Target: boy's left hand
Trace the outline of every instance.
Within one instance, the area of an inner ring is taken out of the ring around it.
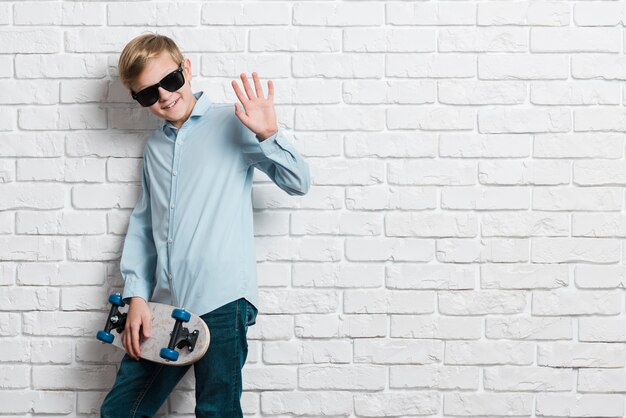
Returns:
[[[247,98],[243,93],[239,87],[237,81],[233,80],[231,83],[239,100],[241,101],[241,105],[235,104],[235,113],[244,125],[254,132],[261,141],[266,139],[276,133],[277,129],[277,124],[273,101],[274,90],[272,81],[268,79],[268,97],[264,98],[262,87],[256,72],[252,73],[256,94],[256,96],[250,85],[245,73],[240,74]],[[243,104],[243,110],[240,108]]]

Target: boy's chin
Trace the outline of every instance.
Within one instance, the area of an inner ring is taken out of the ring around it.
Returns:
[[[152,112],[155,116],[156,116],[162,119],[171,121],[173,120],[177,120],[182,117],[182,116],[184,112],[179,109],[177,109],[170,111],[165,110],[161,109],[158,109]]]

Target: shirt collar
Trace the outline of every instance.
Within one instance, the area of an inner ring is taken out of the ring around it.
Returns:
[[[210,106],[211,102],[208,97],[203,91],[198,91],[200,92],[192,93],[197,100],[191,113],[189,118],[202,116],[206,112]],[[162,127],[162,131],[166,128],[177,130],[171,122],[166,120]]]

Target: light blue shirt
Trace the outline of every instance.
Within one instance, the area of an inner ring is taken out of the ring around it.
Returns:
[[[194,93],[197,101],[188,120],[177,130],[168,120],[147,139],[143,154],[142,193],[131,214],[120,263],[120,271],[125,283],[122,298],[128,303],[128,298],[137,296],[149,301],[165,303],[184,308],[200,316],[228,303],[244,296],[258,311],[258,296],[251,193],[254,167],[265,172],[277,186],[290,195],[305,195],[310,187],[310,174],[308,165],[280,129],[272,136],[262,141],[237,118],[232,104],[213,104],[202,91]]]

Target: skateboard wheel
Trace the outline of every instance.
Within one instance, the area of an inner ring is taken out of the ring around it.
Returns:
[[[117,294],[111,294],[108,299],[109,302],[114,305],[120,307],[125,306],[125,304],[122,300],[122,298],[120,294],[116,293]]]
[[[114,339],[114,335],[111,334],[105,331],[100,330],[97,334],[97,339],[105,343],[112,343]]]
[[[177,351],[167,348],[162,348],[160,351],[160,357],[171,361],[177,361],[179,354]]]
[[[174,309],[172,313],[172,318],[183,321],[183,322],[187,322],[189,321],[191,317],[190,313],[186,311],[183,309]]]

